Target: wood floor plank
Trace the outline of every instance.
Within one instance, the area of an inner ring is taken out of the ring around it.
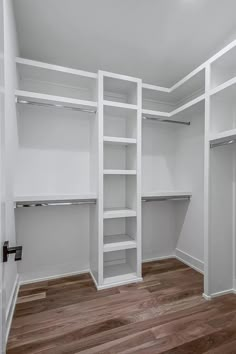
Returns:
[[[101,354],[136,353],[150,354],[154,353],[179,354],[190,354],[194,353],[215,354],[236,353],[236,296],[228,295],[209,301],[204,300],[202,296],[203,288],[203,276],[182,263],[175,259],[169,259],[156,262],[145,263],[143,267],[144,281],[139,283],[116,287],[111,289],[97,291],[89,274],[84,274],[32,284],[23,285],[20,289],[17,304],[9,337],[7,354],[73,354],[77,353],[88,354],[97,353]]]

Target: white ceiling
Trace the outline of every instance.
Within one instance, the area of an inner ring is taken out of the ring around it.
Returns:
[[[15,12],[21,57],[53,63],[95,72],[99,69],[130,75],[141,78],[147,83],[169,86],[198,66],[231,40],[235,38],[236,30],[236,0],[230,0],[70,0],[14,0]]]

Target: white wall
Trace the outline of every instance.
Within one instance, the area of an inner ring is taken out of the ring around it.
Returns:
[[[6,154],[5,159],[5,171],[6,189],[5,193],[6,205],[4,219],[5,217],[6,231],[6,240],[8,240],[13,247],[16,243],[15,230],[14,215],[13,192],[14,171],[17,141],[17,135],[16,116],[14,92],[16,85],[15,57],[18,53],[17,44],[17,38],[15,28],[14,18],[12,5],[12,1],[4,0],[4,33],[5,55],[5,150]],[[4,267],[4,285],[6,292],[8,322],[11,309],[12,292],[14,292],[14,287],[17,277],[17,265],[14,260],[14,257],[9,257],[9,261]]]
[[[177,240],[176,229],[175,206],[172,202],[162,201],[155,202],[142,202],[142,259],[145,261],[158,258],[173,256],[175,252],[176,244]]]
[[[72,194],[88,194],[90,191],[90,124],[92,124],[95,118],[93,115],[84,113],[76,112],[60,109],[23,105],[17,105],[17,120],[18,128],[17,132],[19,141],[18,145],[17,158],[15,170],[15,196],[57,195]]]
[[[192,265],[203,271],[204,244],[203,235],[203,203],[204,197],[203,182],[204,154],[204,105],[200,105],[197,109],[189,110],[184,117],[178,117],[178,119],[184,118],[185,121],[191,121],[191,126],[180,126],[161,123],[144,121],[143,126],[142,171],[142,183],[143,193],[159,191],[181,191],[192,192],[192,197],[190,202],[186,201],[174,201],[176,202],[164,201],[143,203],[143,221],[142,232],[143,260],[169,256],[175,254]]]
[[[204,216],[203,212],[204,194],[204,176],[203,172],[204,166],[204,109],[202,106],[202,109],[189,115],[191,122],[191,126],[181,127],[178,130],[178,135],[176,147],[176,154],[175,179],[179,189],[182,190],[189,190],[192,192],[192,196],[191,200],[188,204],[184,203],[179,203],[178,209],[176,206],[176,214],[177,220],[176,231],[178,235],[178,241],[176,247],[179,251],[178,255],[181,255],[181,250],[183,258],[189,255],[192,257],[191,263],[192,262],[203,271],[204,253],[204,237],[203,230]],[[190,261],[188,256],[185,260]]]
[[[16,210],[17,240],[24,248],[23,259],[18,265],[20,276],[20,280],[27,281],[48,277],[61,275],[76,272],[88,271],[89,267],[89,230],[90,226],[89,219],[89,205],[82,205],[80,206],[57,206],[47,207],[21,208]]]
[[[212,294],[224,291],[231,290],[233,287],[233,244],[235,216],[234,195],[234,175],[235,145],[231,145],[212,148],[210,154],[210,206],[209,210],[210,214],[209,219],[209,240],[210,244],[209,261],[209,293]]]

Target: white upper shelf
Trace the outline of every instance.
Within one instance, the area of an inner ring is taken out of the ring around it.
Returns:
[[[211,135],[209,141],[211,143],[221,143],[236,139],[236,128],[234,129],[233,129],[217,133]]]
[[[235,93],[236,81],[236,77],[233,77],[233,78],[216,87],[210,91],[210,94],[211,96],[222,93],[224,94],[226,92],[229,97],[232,96],[234,96],[231,98],[235,99]]]
[[[32,202],[53,201],[57,202],[55,201],[78,200],[95,200],[97,199],[97,195],[95,194],[91,194],[69,195],[71,194],[67,195],[63,194],[64,195],[27,195],[15,196],[14,199],[15,202]]]
[[[16,90],[15,93],[16,98],[25,101],[40,103],[50,105],[50,104],[56,106],[60,107],[60,105],[64,105],[71,108],[79,108],[92,110],[96,110],[97,106],[97,102],[90,101],[71,98],[45,94],[20,90]]]
[[[90,72],[74,69],[64,67],[45,63],[21,58],[16,58],[16,65],[18,77],[18,89],[25,91],[27,91],[50,95],[54,96],[55,95],[62,97],[67,97],[72,99],[76,99],[96,101],[95,98],[95,92],[97,84],[97,79],[98,75]]]
[[[179,107],[171,112],[162,112],[153,110],[143,109],[142,112],[143,116],[148,116],[152,117],[153,116],[167,118],[173,118],[188,110],[193,108],[197,108],[198,110],[199,104],[200,103],[202,103],[205,99],[205,94],[202,95],[188,102],[180,107]]]
[[[204,93],[205,87],[205,73],[203,67],[199,67],[191,73],[178,82],[170,88],[163,87],[142,83],[143,93],[143,101],[150,100],[154,100],[164,103],[174,105],[181,105],[182,100],[190,100]]]
[[[133,110],[137,110],[137,105],[126,103],[113,101],[105,100],[103,102],[104,106],[117,108],[124,109]]]
[[[33,75],[34,77],[34,71],[36,68],[41,69],[68,74],[95,79],[99,76],[95,73],[85,71],[56,65],[46,63],[38,61],[26,59],[24,58],[16,57],[16,63],[23,68],[25,68],[21,70],[25,70],[25,74],[27,71],[26,71],[27,69],[30,76],[31,79]]]

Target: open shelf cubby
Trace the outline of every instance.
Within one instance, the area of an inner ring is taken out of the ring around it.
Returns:
[[[132,109],[125,109],[125,108],[105,106],[104,109],[104,136],[111,137],[127,139],[137,139],[137,111]]]
[[[211,94],[210,99],[211,108],[210,115],[210,133],[213,134],[221,133],[236,128],[236,103],[235,99],[236,95],[236,80],[233,80],[226,85],[222,85],[222,89],[216,91]]]
[[[97,100],[96,94],[97,74],[95,74],[79,70],[66,68],[58,66],[21,58],[16,58],[17,71],[18,75],[18,87],[20,90],[50,95],[55,96],[59,96],[76,99],[85,100],[96,102]]]
[[[125,208],[136,209],[136,175],[124,175],[104,175],[104,208]]]
[[[109,76],[104,76],[104,98],[106,101],[110,101],[123,103],[133,105],[137,105],[137,80],[133,81],[132,78],[127,78],[127,80],[121,79],[118,78],[117,75],[113,75],[109,73]]]
[[[211,63],[211,89],[213,89],[233,78],[236,77],[236,48],[235,46],[229,50]]]
[[[104,169],[107,170],[114,170],[114,173],[118,170],[133,174],[135,174],[137,165],[136,162],[136,144],[131,144],[127,145],[121,144],[105,144],[104,149]]]
[[[143,100],[142,105],[143,110],[149,110],[158,111],[164,113],[168,113],[172,114],[175,110],[199,97],[204,94],[205,88],[205,75],[204,68],[194,73],[189,78],[187,77],[180,81],[175,85],[170,88],[164,88],[152,85],[143,84],[142,93]]]
[[[133,248],[137,247],[136,237],[137,229],[136,221],[135,217],[127,218],[108,219],[104,220],[104,252],[107,252],[117,250]]]
[[[104,253],[104,285],[109,284],[123,282],[131,280],[137,276],[137,256],[136,249],[126,249],[128,250],[123,250],[108,252]]]

